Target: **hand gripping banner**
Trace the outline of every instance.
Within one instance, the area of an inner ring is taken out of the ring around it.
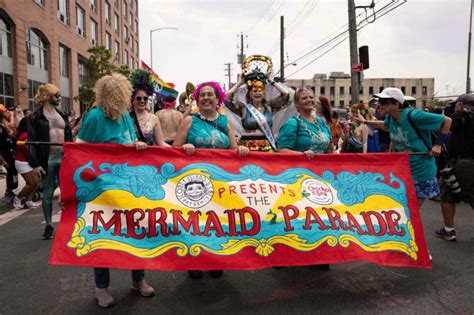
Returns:
[[[182,270],[191,269],[258,269],[273,266],[291,266],[363,260],[389,266],[430,267],[428,255],[409,166],[407,154],[364,154],[318,155],[309,162],[303,154],[252,153],[240,159],[236,150],[197,150],[194,156],[188,156],[179,148],[150,147],[140,153],[132,146],[109,144],[85,144],[69,143],[64,145],[64,156],[60,173],[62,200],[66,204],[55,238],[50,260],[51,264],[132,269]]]

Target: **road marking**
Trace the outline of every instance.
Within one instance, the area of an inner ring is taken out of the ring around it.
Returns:
[[[3,225],[19,216],[31,210],[32,209],[27,209],[19,210],[13,209],[1,215],[0,216],[0,226]]]

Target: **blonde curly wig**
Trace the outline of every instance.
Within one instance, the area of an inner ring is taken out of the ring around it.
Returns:
[[[127,111],[128,107],[130,106],[130,102],[132,90],[132,86],[125,76],[115,73],[114,74],[105,76],[98,80],[95,85],[96,101],[97,107],[102,108],[106,117],[113,120],[119,120],[122,113]]]
[[[39,86],[36,94],[34,99],[36,105],[42,105],[46,102],[53,96],[57,94],[61,94],[59,88],[52,84],[44,84]]]

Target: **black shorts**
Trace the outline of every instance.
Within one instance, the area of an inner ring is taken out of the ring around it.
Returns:
[[[454,164],[454,173],[459,184],[461,188],[462,200],[470,204],[474,210],[474,159],[458,159]],[[441,192],[440,197],[442,202],[455,203],[453,196],[449,188],[446,184],[442,178],[440,181],[440,190]]]

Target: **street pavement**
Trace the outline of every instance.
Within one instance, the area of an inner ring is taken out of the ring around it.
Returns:
[[[156,297],[144,298],[130,290],[131,275],[127,270],[111,270],[111,289],[117,305],[108,309],[98,307],[94,299],[94,285],[92,269],[66,266],[49,266],[48,262],[52,241],[40,239],[44,229],[44,221],[41,209],[17,211],[3,201],[0,206],[0,238],[2,242],[0,249],[0,314],[207,314],[474,314],[474,212],[465,204],[459,207],[456,218],[458,242],[448,242],[435,237],[432,231],[443,226],[438,202],[426,201],[421,210],[428,246],[434,259],[432,269],[388,268],[365,262],[335,263],[328,272],[314,267],[288,267],[280,270],[268,269],[253,271],[226,271],[221,279],[211,279],[207,273],[202,280],[190,280],[185,272],[146,271],[146,279],[155,289]],[[0,180],[0,194],[4,193],[4,180]],[[55,218],[59,219],[57,202],[55,204]]]

